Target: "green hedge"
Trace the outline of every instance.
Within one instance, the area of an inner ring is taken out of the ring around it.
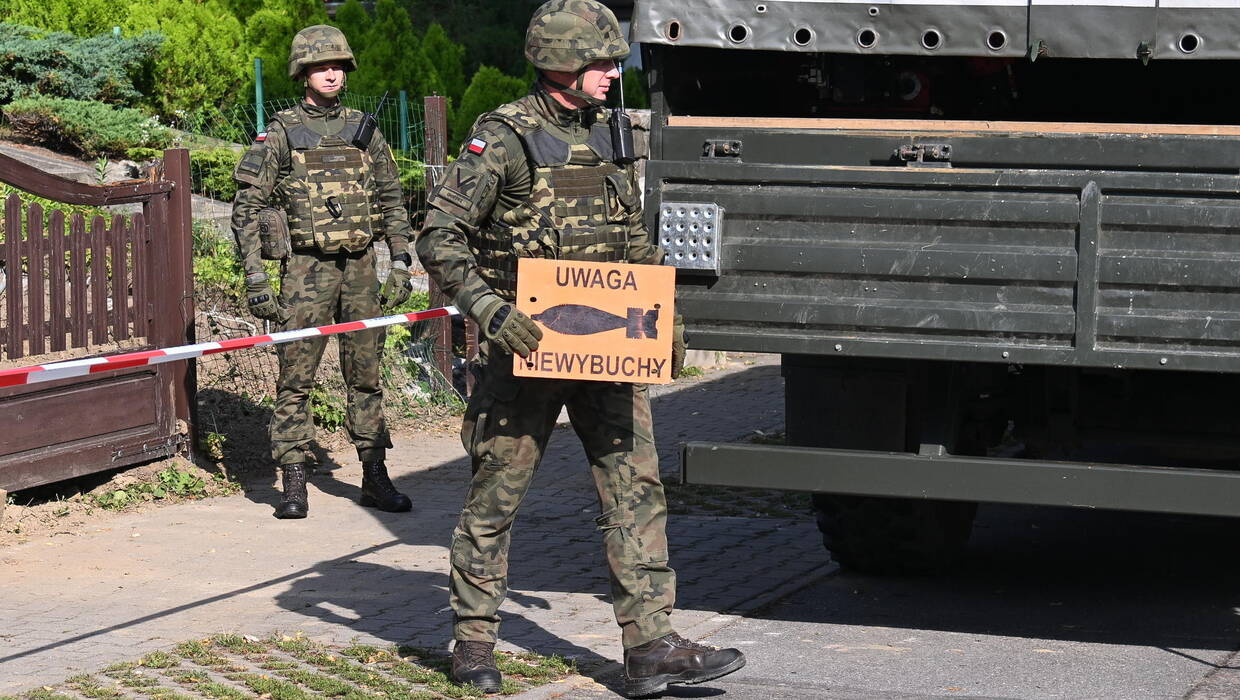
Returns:
[[[159,148],[170,144],[170,132],[155,119],[133,108],[117,108],[98,102],[46,97],[32,97],[16,100],[3,108],[3,112],[14,134],[29,141],[45,145],[56,150],[66,150],[90,158],[102,156],[124,156],[130,148],[141,147]]]
[[[238,161],[242,155],[240,151],[228,147],[191,151],[191,172],[193,192],[222,201],[231,201],[236,191],[236,183],[232,176]]]

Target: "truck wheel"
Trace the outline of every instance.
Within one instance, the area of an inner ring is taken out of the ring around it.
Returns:
[[[817,494],[813,494],[812,502],[825,547],[842,567],[864,573],[887,574],[933,573],[942,569],[962,556],[970,535],[977,503]]]

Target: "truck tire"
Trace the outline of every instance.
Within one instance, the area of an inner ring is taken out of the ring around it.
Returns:
[[[977,503],[819,494],[814,494],[812,499],[818,525],[825,546],[835,561],[845,568],[864,573],[883,574],[913,574],[938,572],[954,562],[963,554],[968,541],[977,507]]]

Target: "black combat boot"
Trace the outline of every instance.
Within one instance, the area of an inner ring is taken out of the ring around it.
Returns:
[[[624,662],[625,668],[624,692],[627,697],[638,697],[664,692],[669,684],[694,684],[714,679],[738,670],[745,665],[745,656],[737,649],[721,649],[696,643],[673,633],[641,645],[625,650]]]
[[[283,487],[281,503],[277,507],[274,514],[278,519],[297,519],[306,518],[308,511],[307,480],[306,467],[304,463],[282,465],[282,479]]]
[[[362,495],[359,501],[361,506],[374,507],[386,512],[409,512],[412,507],[411,499],[397,491],[389,478],[384,461],[363,462],[362,466],[363,470]]]
[[[453,648],[451,673],[453,681],[462,685],[471,684],[484,693],[495,693],[501,690],[501,674],[496,665],[493,654],[495,643],[457,640]]]

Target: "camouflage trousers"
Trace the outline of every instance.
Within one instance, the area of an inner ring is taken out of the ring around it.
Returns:
[[[596,520],[602,536],[609,572],[614,611],[626,649],[673,632],[668,619],[675,600],[675,573],[668,565],[665,495],[660,479],[649,400],[644,385],[513,377],[511,355],[495,354],[486,362],[463,421],[462,442],[472,458],[474,474],[451,545],[451,602],[455,614],[454,635],[457,640],[493,642],[497,639],[500,619],[496,613],[506,594],[510,531],[562,407],[567,406],[570,420],[585,450],[597,488],[601,514]]]
[[[282,331],[382,316],[378,295],[379,285],[376,273],[373,247],[358,253],[323,254],[316,251],[295,251],[286,262],[282,275],[280,303],[291,314]],[[384,336],[383,329],[369,329],[338,335],[341,369],[347,393],[346,429],[362,461],[382,460],[391,445],[384,418],[379,364]],[[314,424],[308,400],[328,338],[319,336],[276,346],[280,367],[275,404],[270,426],[273,458],[281,465],[306,461],[305,447],[314,437]]]

